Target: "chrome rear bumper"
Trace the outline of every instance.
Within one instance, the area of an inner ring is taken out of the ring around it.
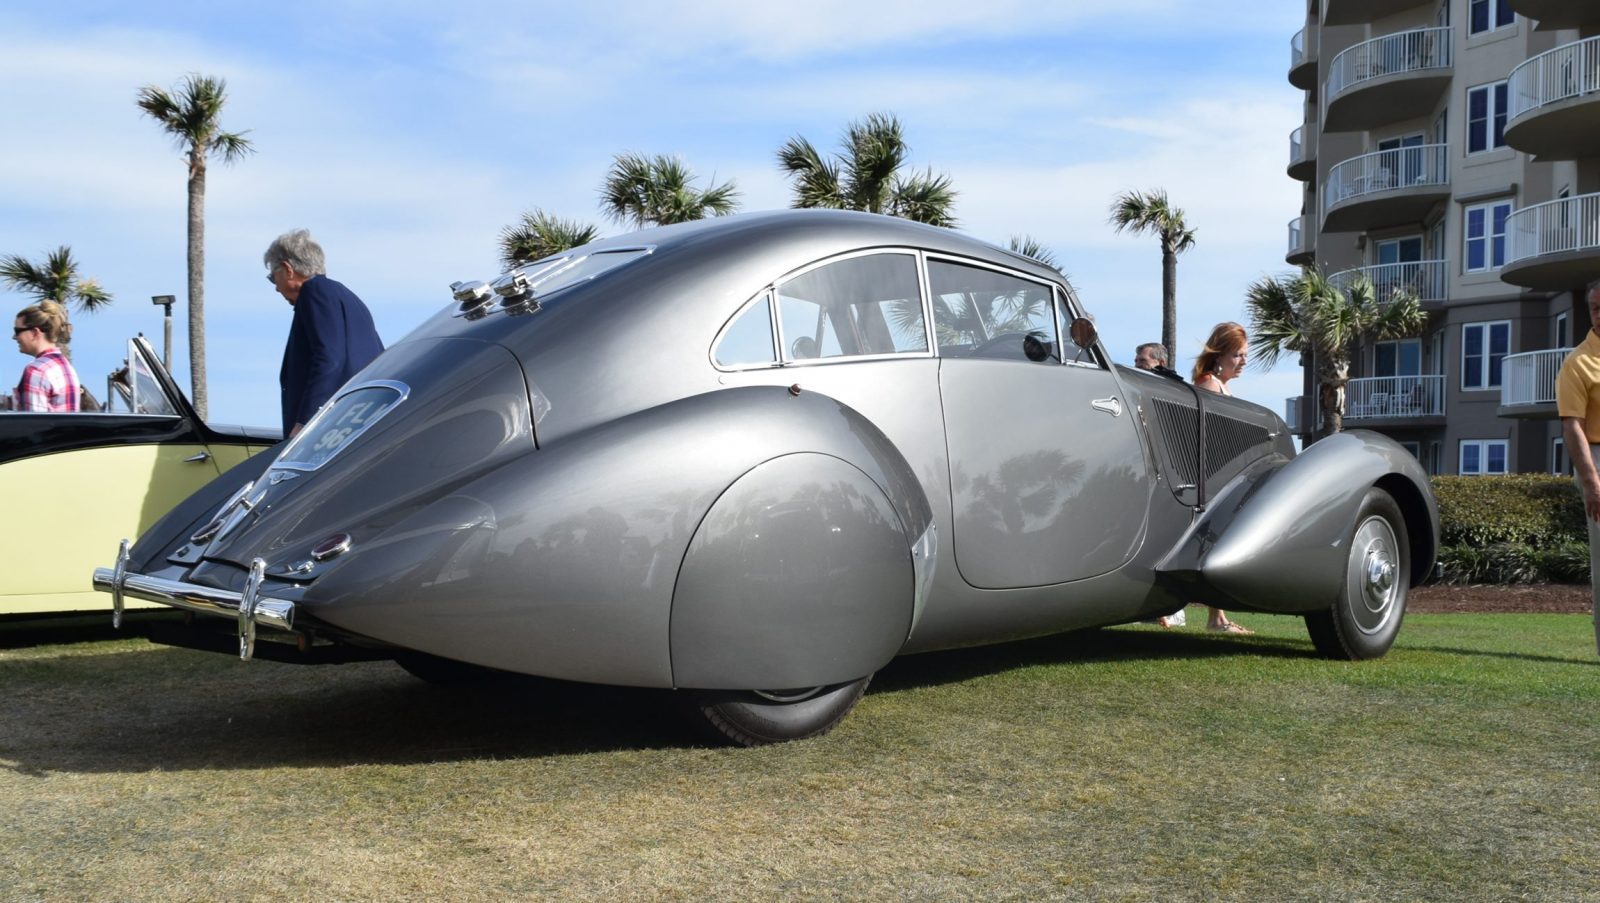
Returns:
[[[96,568],[91,581],[95,589],[113,595],[113,624],[120,627],[123,597],[127,596],[201,614],[236,619],[239,625],[240,657],[248,661],[252,656],[257,625],[289,631],[293,629],[295,603],[260,595],[259,589],[264,571],[264,561],[255,559],[242,593],[127,572],[129,543],[123,541],[115,568]]]

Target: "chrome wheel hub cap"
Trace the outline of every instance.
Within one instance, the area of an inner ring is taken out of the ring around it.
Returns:
[[[1398,564],[1399,544],[1391,525],[1383,517],[1369,517],[1357,527],[1350,550],[1347,568],[1346,590],[1350,613],[1358,629],[1367,634],[1379,633],[1395,617],[1402,602],[1403,578]]]

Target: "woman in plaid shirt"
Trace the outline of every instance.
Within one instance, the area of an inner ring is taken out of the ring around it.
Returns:
[[[19,311],[14,323],[14,337],[20,352],[33,358],[24,370],[15,395],[15,408],[20,411],[47,412],[75,412],[79,410],[80,384],[72,364],[57,347],[57,343],[69,340],[71,327],[62,304],[47,300]]]

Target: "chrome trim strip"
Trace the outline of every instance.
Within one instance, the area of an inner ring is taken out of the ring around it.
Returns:
[[[242,595],[230,591],[132,573],[120,575],[114,569],[96,568],[91,582],[96,590],[156,603],[200,614],[237,619]],[[255,625],[288,631],[292,630],[295,603],[258,594],[254,601],[251,620]]]

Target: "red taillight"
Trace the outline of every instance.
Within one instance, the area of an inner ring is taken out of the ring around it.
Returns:
[[[331,536],[314,546],[311,552],[311,557],[316,561],[325,561],[344,553],[350,549],[352,540],[349,534],[339,533]]]

